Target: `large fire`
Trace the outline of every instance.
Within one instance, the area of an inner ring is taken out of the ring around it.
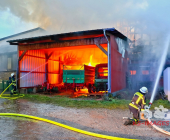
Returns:
[[[92,62],[93,55],[90,55],[90,63],[89,61],[88,66],[93,66],[94,68],[97,64],[101,64],[99,63],[93,63],[93,60]]]
[[[93,55],[90,55],[90,63],[89,61],[88,66],[93,66],[94,68],[97,64],[101,64],[99,62],[95,63],[92,61],[93,57]],[[86,62],[85,65],[87,65]]]
[[[89,46],[69,47],[57,48],[37,50],[30,50],[25,54],[23,58],[20,62],[20,70],[23,72],[20,74],[24,74],[29,72],[35,68],[36,70],[23,80],[29,80],[29,76],[32,75],[32,81],[34,78],[34,82],[31,82],[30,86],[31,86],[35,83],[36,84],[42,84],[42,80],[43,82],[48,76],[48,80],[50,84],[57,84],[61,83],[62,79],[62,74],[63,68],[69,70],[83,70],[83,66],[86,65],[95,67],[98,64],[107,63],[107,56],[95,45],[92,46],[88,45]],[[45,54],[48,54],[50,57],[48,61],[48,65],[45,65],[46,61]],[[101,46],[103,46],[106,51],[107,49],[107,43],[105,46],[105,44]],[[46,77],[46,70],[48,67],[48,73]],[[24,52],[23,51],[19,51],[20,55]],[[36,69],[39,65],[43,66]],[[107,73],[107,69],[103,71],[105,72],[106,71]],[[53,54],[50,56],[51,52]],[[106,75],[104,72],[104,76]],[[25,86],[24,84],[23,87]]]
[[[79,67],[76,68],[76,66],[79,66],[86,65],[95,67],[97,64],[106,63],[107,63],[107,56],[98,48],[88,48],[83,49],[74,49],[69,51],[68,53],[64,54],[62,59],[60,60],[64,62],[62,63],[67,66],[69,65],[69,69],[75,69],[79,70]],[[61,53],[63,53],[62,51]]]

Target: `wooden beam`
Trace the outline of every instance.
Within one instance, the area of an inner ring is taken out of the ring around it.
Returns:
[[[21,73],[25,72],[23,73],[31,73],[29,72],[34,73],[42,73],[43,74],[47,72],[42,72],[29,71],[20,71]],[[59,71],[54,71],[56,72],[48,72],[50,74],[59,74]]]
[[[49,54],[45,53],[45,59],[46,65],[45,64],[46,75],[46,82],[48,82],[48,72],[49,74],[48,65],[48,61],[50,57],[51,57],[54,52],[55,51],[52,52],[48,55]]]
[[[54,51],[50,53],[47,57],[48,60],[50,57],[51,57],[54,52]]]
[[[11,43],[10,41],[10,45],[18,45],[18,43]]]
[[[84,46],[93,45],[91,46],[95,45],[96,41],[97,42],[100,44],[106,44],[108,43],[105,37],[100,37],[96,38],[91,38],[75,40],[67,41],[58,42],[50,43],[44,43],[25,45],[19,45],[19,50],[32,50],[43,49],[56,48],[71,47],[75,47],[79,48]]]
[[[46,62],[45,69],[46,75],[45,76],[46,78],[46,82],[48,82],[48,53],[45,53],[45,64]]]
[[[96,46],[104,53],[108,56],[108,53],[100,44],[96,43]]]
[[[17,50],[17,54],[18,62],[17,60],[18,65],[17,70],[17,79],[19,79],[15,81],[17,81],[17,88],[20,89],[20,66],[19,55],[19,51],[18,52]],[[18,51],[19,49],[19,45],[18,47],[17,45]],[[20,93],[20,90],[19,91]]]
[[[26,54],[27,50],[25,50],[21,55],[19,58],[19,61],[21,61],[25,54]]]
[[[28,45],[30,43],[31,44],[44,43],[51,42],[55,42],[55,40],[42,40],[38,41],[28,42]]]

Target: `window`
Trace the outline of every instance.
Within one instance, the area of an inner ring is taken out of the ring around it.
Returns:
[[[142,70],[142,74],[145,75],[149,75],[149,71],[147,70]]]
[[[99,77],[104,77],[102,76],[107,77],[108,75],[108,67],[100,67],[98,70]]]
[[[8,70],[11,70],[12,68],[11,58],[8,58],[8,62],[7,66]]]
[[[131,75],[136,75],[136,70],[132,70],[130,71]]]

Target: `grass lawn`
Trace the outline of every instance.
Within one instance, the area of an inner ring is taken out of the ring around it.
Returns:
[[[165,106],[163,107],[169,109],[170,109],[170,102],[168,100],[164,100],[160,99],[159,100],[155,100],[152,105],[151,108],[152,109],[154,109],[154,107],[159,107],[161,105]],[[149,100],[146,102],[149,103]]]
[[[19,99],[26,99],[30,101],[41,103],[50,103],[52,104],[61,106],[66,107],[83,108],[98,108],[115,109],[128,109],[128,105],[130,102],[130,100],[118,99],[112,99],[111,101],[97,100],[86,100],[86,98],[84,98],[80,100],[78,100],[62,96],[54,96],[52,97],[43,95],[33,94],[25,94],[25,96]],[[159,105],[163,105],[166,108],[170,109],[170,103],[166,100],[157,100],[156,102],[155,100],[151,108],[152,109],[154,109],[154,107],[159,107]],[[147,105],[149,102],[149,100],[147,100]]]

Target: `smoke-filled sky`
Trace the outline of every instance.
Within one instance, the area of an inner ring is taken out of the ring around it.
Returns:
[[[50,31],[54,33],[65,32],[69,32],[81,30],[85,30],[103,28],[107,28],[114,27],[117,22],[125,22],[129,25],[133,25],[138,27],[144,32],[148,32],[148,33],[160,31],[168,31],[170,28],[170,20],[169,16],[170,10],[170,0],[0,0],[0,38],[34,28],[39,27],[39,26]]]

